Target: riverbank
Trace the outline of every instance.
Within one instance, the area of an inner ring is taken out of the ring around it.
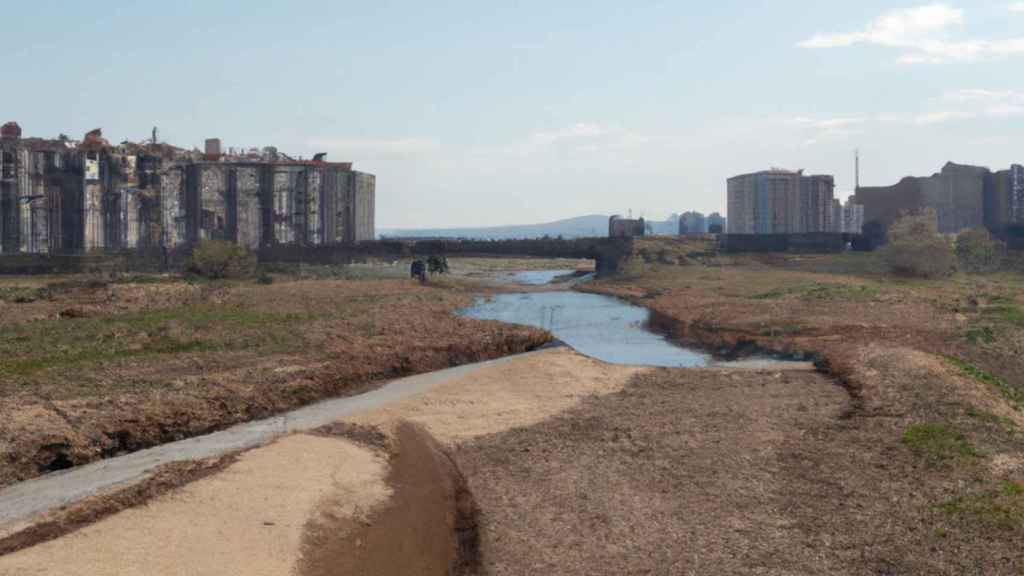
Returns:
[[[797,572],[857,573],[1016,574],[1024,567],[1024,450],[1024,407],[1022,400],[1024,325],[1018,321],[1021,278],[1015,275],[961,276],[939,281],[907,281],[887,277],[870,255],[719,257],[700,253],[667,265],[653,258],[622,278],[588,284],[583,290],[622,297],[651,308],[655,325],[673,337],[728,352],[761,349],[812,355],[832,381],[845,389],[848,399],[839,413],[812,426],[773,451],[772,472],[781,495],[777,507],[786,511],[785,532],[799,534],[801,545],[818,553],[821,565],[788,564]],[[750,543],[764,540],[761,532],[750,534]],[[755,572],[753,564],[740,571]]]
[[[469,282],[444,278],[424,286],[371,268],[343,270],[344,277],[330,276],[331,270],[305,269],[275,274],[272,285],[249,282],[189,282],[179,277],[141,276],[118,279],[83,277],[37,278],[3,278],[0,287],[0,434],[0,487],[50,472],[217,430],[239,422],[258,419],[320,399],[356,393],[390,379],[535,349],[550,340],[543,331],[460,318],[453,313],[490,288]]]

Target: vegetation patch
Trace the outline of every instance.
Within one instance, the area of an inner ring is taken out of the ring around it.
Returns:
[[[1024,328],[1024,311],[1019,307],[1012,303],[1001,303],[997,305],[987,307],[982,311],[985,315],[996,318],[1008,324],[1018,327]]]
[[[1018,427],[1012,419],[1001,416],[974,406],[968,406],[964,413],[969,417],[984,422],[1000,426],[1008,430],[1014,430]]]
[[[0,301],[12,303],[29,303],[34,302],[45,297],[45,289],[26,287],[4,287],[0,289]]]
[[[255,350],[268,353],[290,351],[302,346],[301,334],[287,329],[315,319],[311,314],[251,310],[232,306],[217,306],[205,304],[118,315],[64,320],[50,320],[17,326],[0,335],[0,345],[11,354],[11,359],[0,364],[0,376],[24,376],[51,368],[68,367],[82,364],[152,355],[235,350]]]
[[[1006,399],[1010,401],[1015,409],[1020,410],[1024,407],[1024,391],[1019,390],[1009,385],[1006,381],[999,377],[989,373],[982,369],[972,364],[954,356],[947,355],[945,358],[950,364],[959,369],[966,375],[978,381],[993,387],[997,389]]]
[[[870,300],[878,297],[879,291],[877,287],[868,285],[858,285],[823,283],[813,283],[789,288],[779,288],[753,295],[751,298],[757,300],[768,300],[781,298],[791,294],[802,298],[826,300]]]
[[[973,458],[978,456],[977,451],[964,435],[947,424],[939,423],[923,423],[909,426],[903,433],[902,442],[915,453],[931,463],[940,463]]]
[[[1024,527],[1024,484],[1013,482],[1004,482],[997,488],[993,488],[972,494],[957,496],[943,502],[935,507],[938,511],[951,516],[960,517],[982,522],[989,525],[1006,529],[1015,529]]]
[[[965,338],[971,345],[984,344],[993,344],[996,340],[996,336],[992,326],[979,326],[968,329],[965,334]]]

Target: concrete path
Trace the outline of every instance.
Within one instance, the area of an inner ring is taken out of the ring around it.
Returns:
[[[22,527],[33,518],[92,496],[100,495],[147,478],[160,466],[177,461],[205,459],[267,444],[286,434],[311,430],[348,417],[375,410],[395,402],[421,393],[438,385],[485,368],[500,365],[515,359],[543,353],[532,353],[462,366],[396,380],[364,394],[324,401],[271,418],[245,423],[214,433],[171,443],[55,473],[7,487],[0,492],[0,537]]]

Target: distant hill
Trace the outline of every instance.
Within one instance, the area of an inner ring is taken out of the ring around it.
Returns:
[[[546,236],[567,238],[607,236],[609,215],[587,215],[547,223],[473,228],[400,229],[380,229],[378,235],[382,238],[454,238],[498,240],[505,239],[538,238]],[[666,222],[650,221],[653,234],[676,234],[678,230],[678,216],[674,215]]]

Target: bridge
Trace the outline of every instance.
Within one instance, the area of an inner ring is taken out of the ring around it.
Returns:
[[[632,252],[633,244],[631,238],[605,238],[494,240],[466,240],[444,239],[409,240],[387,240],[347,244],[316,246],[280,245],[265,247],[258,252],[260,262],[295,262],[329,264],[345,264],[373,259],[396,259],[442,255],[448,257],[529,257],[591,259],[595,261],[597,276],[607,276],[615,274]]]
[[[446,239],[369,241],[352,244],[312,245],[289,244],[265,246],[257,252],[260,262],[285,262],[342,265],[374,259],[391,260],[428,257],[434,255],[465,257],[528,257],[590,259],[595,260],[598,277],[615,274],[632,252],[632,238],[618,238],[544,239],[516,240],[456,240]],[[155,272],[185,268],[191,249],[187,246],[167,253],[158,248],[96,252],[85,254],[14,254],[0,256],[0,274],[43,274],[93,272]]]

